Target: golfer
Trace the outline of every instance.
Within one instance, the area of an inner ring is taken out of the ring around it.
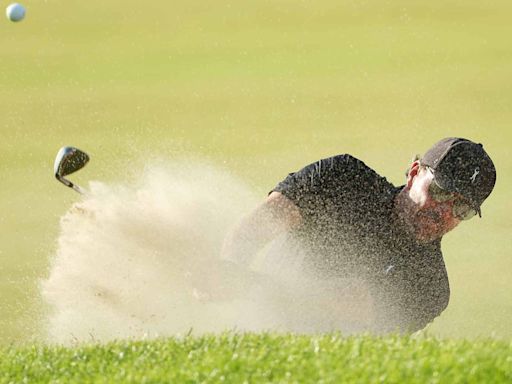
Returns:
[[[268,243],[283,236],[290,249],[296,249],[301,268],[307,276],[325,282],[336,279],[357,279],[364,282],[372,299],[373,318],[369,329],[378,332],[411,332],[422,329],[448,306],[450,292],[448,279],[441,249],[441,238],[462,222],[481,215],[481,205],[493,189],[496,178],[495,166],[482,145],[463,138],[445,138],[437,143],[420,158],[414,160],[407,172],[405,185],[396,187],[359,160],[347,154],[323,159],[290,174],[271,191],[266,200],[241,222],[226,239],[223,249],[224,256],[230,260],[246,266],[251,264],[256,254]]]

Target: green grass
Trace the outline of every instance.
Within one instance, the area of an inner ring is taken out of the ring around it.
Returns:
[[[165,156],[187,153],[206,157],[234,172],[263,195],[287,173],[321,157],[343,152],[353,153],[396,184],[403,182],[403,172],[413,154],[425,151],[435,140],[450,135],[464,136],[483,142],[498,166],[498,183],[495,191],[483,207],[484,218],[465,223],[442,241],[453,294],[449,308],[429,329],[434,335],[463,337],[488,336],[511,338],[512,249],[510,239],[512,204],[510,200],[512,161],[510,154],[512,108],[512,51],[506,37],[512,35],[512,3],[503,0],[486,3],[479,1],[333,1],[217,1],[214,6],[198,0],[180,1],[155,0],[145,4],[135,0],[87,1],[54,0],[46,2],[26,0],[27,18],[19,24],[0,21],[0,134],[0,344],[19,343],[37,338],[41,330],[41,301],[38,295],[38,280],[47,274],[58,233],[59,218],[77,197],[52,180],[52,161],[59,146],[78,145],[93,155],[92,163],[74,179],[81,184],[93,179],[118,181],[127,179],[126,163],[142,164],[147,153]]]
[[[504,383],[512,381],[512,344],[494,340],[482,340],[477,342],[440,340],[435,338],[390,336],[381,338],[367,336],[349,337],[345,338],[338,334],[329,334],[318,336],[225,333],[219,336],[186,337],[146,341],[122,341],[101,345],[78,346],[73,348],[38,346],[19,348],[5,348],[0,351],[0,383],[23,382],[155,383],[159,382],[188,383],[247,382],[254,383],[283,382],[338,383],[342,382],[359,383]]]

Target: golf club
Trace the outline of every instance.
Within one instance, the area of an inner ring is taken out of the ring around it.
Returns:
[[[56,179],[63,183],[63,184],[81,194],[85,194],[86,191],[64,177],[79,170],[86,165],[90,158],[88,154],[74,147],[66,146],[60,149],[56,157],[54,165],[54,172]]]

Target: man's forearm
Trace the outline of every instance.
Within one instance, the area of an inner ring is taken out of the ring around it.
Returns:
[[[273,192],[265,201],[249,215],[240,221],[238,225],[229,233],[224,242],[222,253],[223,258],[245,265],[249,265],[254,259],[258,252],[268,243],[282,233],[300,224],[302,218],[296,206],[289,200],[279,193]]]
[[[269,231],[260,225],[252,218],[249,217],[242,220],[227,236],[223,244],[222,255],[225,259],[247,266],[253,261],[257,254],[273,237]]]

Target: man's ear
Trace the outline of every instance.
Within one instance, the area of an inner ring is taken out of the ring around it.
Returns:
[[[418,175],[420,167],[420,162],[417,160],[411,164],[411,166],[407,172],[406,188],[410,188],[412,186],[414,178]]]

